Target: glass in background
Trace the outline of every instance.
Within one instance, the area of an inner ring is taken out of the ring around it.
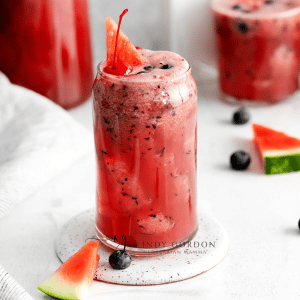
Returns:
[[[214,12],[215,28],[219,58],[219,77],[222,99],[230,103],[241,103],[248,105],[274,104],[286,99],[297,91],[299,87],[300,43],[300,7],[298,3],[292,1],[276,1],[270,0],[258,1],[212,0],[212,8]]]

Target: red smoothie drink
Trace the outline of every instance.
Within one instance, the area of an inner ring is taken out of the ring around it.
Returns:
[[[93,88],[94,106],[94,128],[98,173],[97,184],[96,229],[98,237],[106,244],[110,246],[122,243],[121,236],[126,236],[127,251],[138,254],[153,252],[169,249],[193,237],[197,229],[196,180],[196,160],[197,88],[187,61],[175,53],[163,51],[152,51],[138,48],[138,52],[145,59],[144,63],[134,66],[127,75],[115,75],[106,73],[107,61],[100,62]]]
[[[212,0],[212,8],[214,13],[217,44],[219,55],[219,65],[220,87],[227,101],[238,101],[248,100],[253,103],[267,103],[271,104],[285,99],[297,91],[299,84],[300,42],[300,3],[292,0],[276,0],[254,1],[226,0]]]
[[[87,0],[21,0],[5,0],[0,2],[0,70],[7,75],[11,82],[33,90],[45,96],[66,109],[79,105],[90,97],[93,80],[92,53],[90,35],[88,4]]]

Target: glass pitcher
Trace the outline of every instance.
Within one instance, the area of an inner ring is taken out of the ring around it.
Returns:
[[[11,82],[30,89],[47,97],[64,108],[68,109],[79,105],[90,97],[93,79],[92,53],[90,32],[88,0],[2,0],[0,4],[0,70],[7,75]]]

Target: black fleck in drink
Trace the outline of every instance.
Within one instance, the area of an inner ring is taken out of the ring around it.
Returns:
[[[228,100],[232,97],[236,100],[248,100],[253,103],[263,102],[274,103],[282,100],[293,94],[298,89],[299,85],[300,41],[300,7],[298,1],[290,0],[241,1],[237,0],[213,0],[212,3],[215,19],[216,32],[219,55],[220,87]]]
[[[98,172],[97,191],[96,229],[99,237],[107,244],[111,246],[122,242],[122,236],[126,236],[127,249],[138,254],[171,248],[181,242],[192,239],[197,229],[196,180],[197,89],[188,62],[175,53],[163,51],[157,52],[138,48],[139,52],[146,61],[134,67],[128,75],[115,75],[105,72],[107,60],[99,64],[93,88],[94,106],[94,129]]]

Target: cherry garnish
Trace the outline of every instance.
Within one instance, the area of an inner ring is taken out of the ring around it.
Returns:
[[[128,9],[125,9],[121,14],[119,17],[118,27],[116,37],[115,47],[114,54],[113,68],[115,69],[117,68],[116,63],[116,56],[117,46],[118,38],[121,22],[123,18],[123,17],[128,11]]]
[[[104,71],[105,72],[110,74],[119,76],[123,75],[127,75],[131,73],[133,71],[133,67],[130,65],[126,65],[120,61],[118,63],[118,67],[114,68],[114,66],[112,65],[108,65],[103,69]]]
[[[126,64],[121,61],[118,61],[118,63],[116,59],[117,57],[116,53],[117,53],[118,38],[121,24],[123,17],[128,11],[128,9],[125,9],[121,14],[119,17],[118,27],[117,29],[115,45],[114,54],[113,64],[112,65],[108,65],[104,68],[104,72],[111,74],[120,76],[121,75],[126,75],[132,72],[132,66]]]

